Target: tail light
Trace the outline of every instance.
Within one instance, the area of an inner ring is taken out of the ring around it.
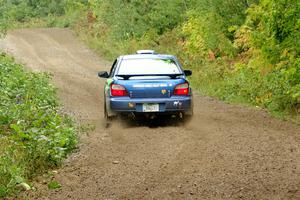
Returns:
[[[111,87],[111,95],[114,96],[128,96],[128,93],[124,86],[117,84],[112,84]]]
[[[183,83],[185,84],[180,84],[175,87],[174,91],[174,95],[189,95],[189,84],[187,83]]]

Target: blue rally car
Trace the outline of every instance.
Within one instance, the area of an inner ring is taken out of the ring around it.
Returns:
[[[180,64],[175,56],[158,54],[151,50],[141,50],[136,53],[137,54],[120,56],[114,62],[109,73],[104,71],[97,73],[99,77],[108,79],[106,81],[104,92],[104,115],[107,119],[120,114],[128,114],[134,116],[141,114],[145,116],[155,117],[156,115],[167,114],[180,116],[181,118],[185,116],[191,116],[193,112],[192,90],[186,77],[192,75],[192,71],[188,70],[183,70]]]

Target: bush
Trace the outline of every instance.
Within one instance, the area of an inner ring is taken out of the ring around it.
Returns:
[[[50,78],[48,74],[33,73],[25,71],[22,66],[15,63],[13,59],[1,53],[0,58],[0,152],[0,198],[15,191],[18,184],[24,184],[27,180],[35,175],[45,171],[48,168],[57,166],[76,145],[76,138],[73,123],[69,118],[59,114],[58,109],[58,104],[55,89],[49,82]]]
[[[60,16],[65,14],[65,10],[67,6],[67,0],[10,0],[0,0],[0,32],[6,29],[15,27],[17,23],[22,23],[30,21],[33,18],[45,18],[49,16]]]
[[[247,12],[248,14],[246,24],[241,28],[249,31],[242,31],[241,38],[248,38],[243,45],[249,47],[246,49],[252,56],[246,66],[252,68],[256,73],[249,74],[248,78],[253,76],[261,82],[261,86],[256,90],[260,92],[256,96],[256,103],[261,104],[274,111],[295,112],[299,112],[300,96],[299,92],[300,82],[300,51],[299,47],[300,35],[300,25],[299,21],[300,15],[300,5],[298,1],[288,0],[262,0],[260,4],[252,6]]]

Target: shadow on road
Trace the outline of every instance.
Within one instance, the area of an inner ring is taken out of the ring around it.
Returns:
[[[119,123],[125,128],[144,127],[153,128],[153,129],[161,127],[180,127],[185,125],[191,119],[183,119],[178,117],[162,116],[157,116],[154,118],[149,118],[140,116],[140,117],[135,118],[129,117],[120,117],[110,122],[111,124],[115,123]]]

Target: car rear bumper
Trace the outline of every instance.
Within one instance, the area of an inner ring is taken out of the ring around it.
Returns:
[[[158,104],[159,106],[159,111],[155,112],[157,113],[164,113],[168,112],[172,113],[177,112],[187,112],[191,111],[192,107],[192,96],[172,96],[174,97],[166,98],[133,98],[125,97],[111,98],[110,101],[110,107],[113,112],[122,113],[133,112],[140,113],[144,113],[143,109],[143,105],[146,104]]]

